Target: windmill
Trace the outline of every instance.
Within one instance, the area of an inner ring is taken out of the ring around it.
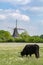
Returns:
[[[16,25],[14,29],[13,28],[14,32],[13,30],[13,35],[12,36],[16,38],[19,37],[18,29],[19,30],[24,30],[25,32],[25,29],[19,28],[17,26],[17,19],[16,21]]]

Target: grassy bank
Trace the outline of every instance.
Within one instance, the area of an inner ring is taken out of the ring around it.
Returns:
[[[24,47],[26,44],[27,43],[22,44],[24,43],[20,44],[22,43],[14,43],[16,44],[12,43],[4,44],[6,43],[2,44],[4,43],[0,43],[0,65],[43,65],[43,44],[39,43],[41,44],[37,44],[40,46],[40,58],[38,59],[35,58],[35,55],[32,55],[32,57],[28,56],[29,57],[24,57],[22,58],[20,54],[20,52]]]

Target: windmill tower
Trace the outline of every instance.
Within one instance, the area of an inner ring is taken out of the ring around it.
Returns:
[[[14,28],[13,37],[18,37],[19,36],[17,28],[17,19],[16,21],[16,27]]]

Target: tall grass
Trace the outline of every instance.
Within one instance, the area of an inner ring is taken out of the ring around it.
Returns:
[[[43,65],[43,45],[39,44],[40,48],[40,58],[38,59],[35,58],[35,55],[32,55],[32,57],[28,56],[29,57],[25,57],[24,55],[23,59],[20,54],[21,51],[25,45],[26,44],[18,44],[20,45],[16,44],[0,44],[0,65]]]

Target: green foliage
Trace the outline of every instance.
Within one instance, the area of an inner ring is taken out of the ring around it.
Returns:
[[[8,31],[0,30],[0,42],[6,42],[13,41],[13,37],[11,35]]]
[[[24,33],[21,33],[20,37],[22,38],[24,42],[28,42],[28,40],[30,37],[27,32],[22,32]]]
[[[42,43],[43,42],[43,38],[42,40],[39,36],[33,36],[33,40],[34,38],[33,42],[38,43]]]
[[[15,38],[15,42],[25,42],[25,40],[21,38]]]
[[[39,36],[41,37],[39,38],[43,38],[43,34]]]
[[[32,43],[43,43],[43,38],[39,36],[30,36],[25,32],[21,34],[21,38],[25,41],[23,42]],[[43,35],[42,34],[42,36],[43,36]]]
[[[12,37],[11,37],[6,41],[9,42],[14,42],[16,40]]]
[[[0,42],[20,42],[33,43],[43,43],[43,35],[37,36],[31,36],[27,34],[29,33],[25,32],[24,32],[18,35],[20,36],[16,38],[12,37],[12,36],[8,31],[0,30]]]

